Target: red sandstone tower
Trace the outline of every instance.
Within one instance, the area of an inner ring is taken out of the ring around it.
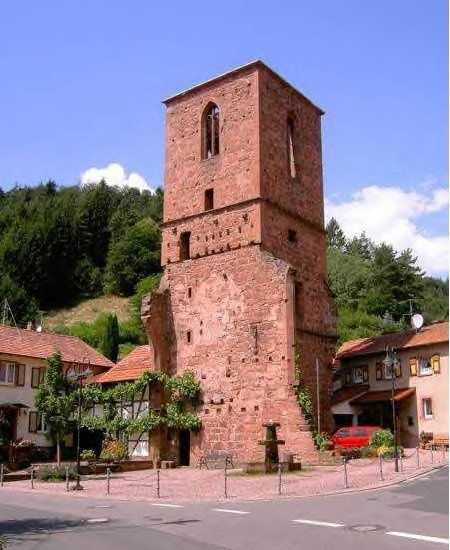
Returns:
[[[263,63],[256,61],[167,99],[166,154],[162,248],[163,277],[160,289],[143,299],[142,315],[154,350],[155,367],[172,374],[192,370],[201,383],[203,391],[199,412],[203,427],[199,434],[180,434],[179,447],[181,464],[209,452],[232,452],[238,463],[264,462],[264,448],[257,443],[264,437],[263,423],[272,421],[280,423],[277,436],[286,442],[282,450],[302,456],[314,449],[309,425],[298,402],[295,389],[299,374],[310,389],[317,417],[317,391],[316,360],[319,366],[320,411],[322,431],[330,428],[331,359],[335,341],[335,309],[326,283],[326,235],[324,229],[321,142],[321,110]]]

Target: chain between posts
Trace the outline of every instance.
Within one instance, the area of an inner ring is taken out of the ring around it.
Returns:
[[[226,500],[228,498],[228,494],[227,479],[228,478],[227,473],[227,469],[228,465],[227,461],[225,461],[224,472],[224,496]]]
[[[278,495],[281,495],[282,493],[282,469],[281,462],[279,462],[278,465]]]
[[[160,498],[160,469],[158,468],[156,472],[157,485],[156,486],[156,497],[159,498]]]

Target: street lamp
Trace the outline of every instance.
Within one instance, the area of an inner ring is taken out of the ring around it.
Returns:
[[[398,457],[398,437],[396,417],[395,404],[395,367],[398,361],[396,354],[394,351],[393,347],[386,346],[386,355],[384,360],[384,364],[389,368],[391,376],[391,393],[392,415],[393,421],[394,443],[395,447],[394,448],[395,472],[399,472]]]
[[[83,487],[80,482],[80,440],[81,418],[82,392],[82,384],[83,380],[91,375],[93,371],[88,366],[85,370],[77,373],[75,369],[72,370],[72,372],[68,373],[68,377],[72,380],[76,381],[78,386],[78,404],[77,427],[77,440],[76,463],[76,484],[72,488],[72,490],[83,490]],[[89,362],[86,363],[89,365]]]

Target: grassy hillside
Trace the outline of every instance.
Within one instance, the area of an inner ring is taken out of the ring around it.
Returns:
[[[119,323],[127,321],[131,314],[131,308],[129,298],[111,295],[106,295],[95,298],[85,300],[73,307],[60,309],[51,311],[44,315],[43,323],[46,331],[52,331],[61,326],[65,326],[69,327],[81,323],[93,323],[101,313],[116,315],[118,319]]]

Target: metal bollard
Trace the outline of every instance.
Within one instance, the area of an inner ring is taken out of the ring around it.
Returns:
[[[416,450],[417,452],[417,468],[420,468],[420,447],[418,446]]]
[[[65,476],[66,492],[69,492],[70,489],[69,484],[70,479],[69,478],[69,467],[70,466],[66,465],[65,470]]]
[[[400,472],[403,473],[404,473],[403,462],[403,453],[400,453]]]
[[[225,463],[224,472],[224,496],[226,500],[228,498],[227,483],[227,463]]]
[[[3,487],[4,481],[4,466],[5,465],[1,464],[0,471],[0,486]]]
[[[445,462],[445,454],[446,448],[445,450],[445,445],[443,445],[443,449],[442,458],[443,462]]]
[[[433,446],[431,446],[431,447],[431,462],[433,465],[434,461],[433,448]]]
[[[383,458],[382,454],[379,455],[379,459],[380,477],[381,481],[384,481],[383,468],[383,463],[382,465]]]
[[[160,498],[160,469],[158,468],[156,473],[157,477],[157,484],[156,497],[159,498]]]
[[[282,493],[282,469],[280,461],[278,464],[278,495],[281,495]]]
[[[31,468],[30,473],[30,477],[31,489],[34,489],[34,468]]]
[[[110,482],[111,470],[108,466],[107,471],[107,495],[110,495]]]
[[[345,486],[347,489],[349,488],[348,483],[348,478],[347,465],[347,461],[346,457],[343,458],[344,472],[344,476]]]

